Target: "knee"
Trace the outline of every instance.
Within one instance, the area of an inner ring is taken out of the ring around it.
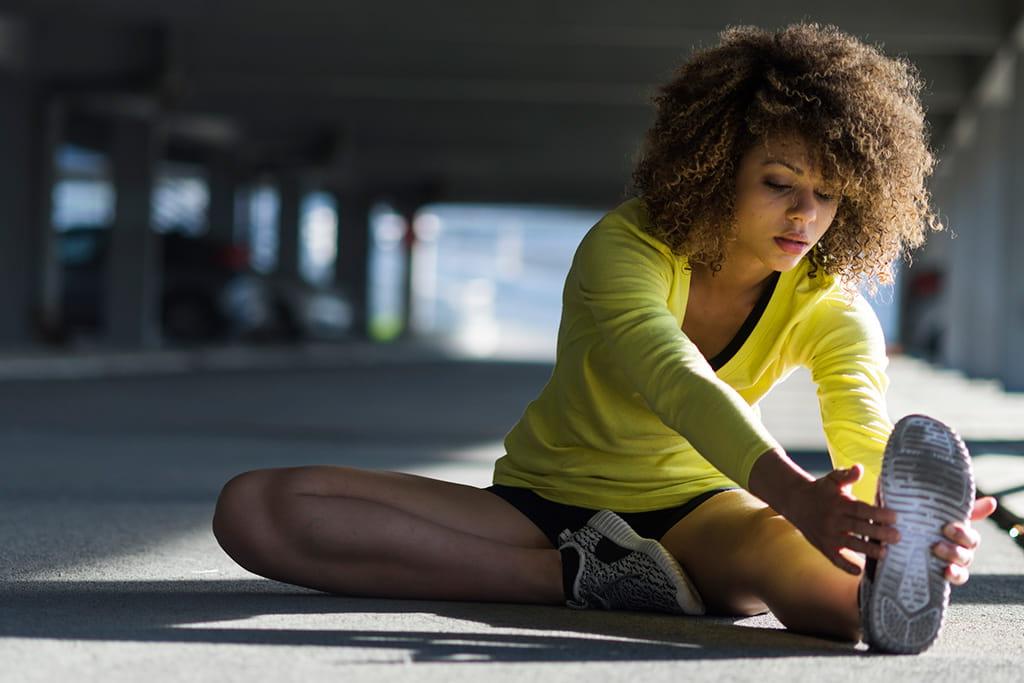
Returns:
[[[270,506],[270,500],[278,477],[276,470],[254,470],[237,475],[224,485],[218,497],[212,521],[212,529],[215,537],[222,549],[241,566],[256,573],[262,573],[257,569],[263,564],[259,558],[265,555],[273,534]]]

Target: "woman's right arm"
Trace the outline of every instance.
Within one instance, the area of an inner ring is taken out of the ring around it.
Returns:
[[[898,532],[891,526],[896,520],[896,513],[891,510],[873,506],[857,500],[850,491],[850,487],[863,476],[863,467],[858,465],[845,469],[837,469],[816,480],[794,462],[779,448],[764,453],[754,464],[749,475],[748,490],[796,526],[810,542],[835,565],[853,575],[859,575],[860,569],[839,552],[842,547],[879,559],[884,552],[882,544],[866,542],[862,537],[867,537],[885,543],[895,543],[899,538]]]

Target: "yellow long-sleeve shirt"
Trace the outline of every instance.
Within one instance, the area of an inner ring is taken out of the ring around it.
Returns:
[[[873,502],[886,439],[893,428],[885,408],[887,356],[881,327],[872,309],[859,294],[849,303],[832,277],[808,278],[808,260],[781,275],[765,311],[740,349],[716,372],[681,330],[691,280],[686,261],[641,228],[648,219],[641,199],[629,200],[605,216],[590,230],[579,245],[565,283],[555,366],[549,381],[505,439],[506,455],[495,463],[494,483],[529,488],[544,497],[562,503],[627,512],[645,511],[678,505],[712,488],[747,485],[749,473],[758,456],[779,445],[761,423],[756,402],[801,365],[810,369],[817,388],[824,429],[833,465],[843,468],[859,461],[865,466],[865,476],[853,491],[859,499]]]

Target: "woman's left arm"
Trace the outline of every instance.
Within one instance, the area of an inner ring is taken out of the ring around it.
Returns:
[[[834,467],[845,468],[861,462],[865,469],[864,479],[853,487],[853,495],[866,502],[873,503],[883,453],[892,425],[887,414],[885,395],[889,382],[886,370],[888,364],[883,333],[877,318],[867,302],[859,294],[851,308],[834,301],[826,302],[804,323],[801,337],[805,340],[803,358],[816,384],[824,429]],[[996,509],[995,498],[983,497],[976,500],[969,518],[961,522],[951,522],[942,531],[946,539],[932,546],[933,553],[948,563],[945,574],[952,585],[963,585],[968,579],[970,566],[980,542],[980,536],[970,523],[989,517]]]

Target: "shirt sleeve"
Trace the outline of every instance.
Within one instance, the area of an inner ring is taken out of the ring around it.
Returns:
[[[852,305],[833,299],[823,300],[807,322],[804,337],[809,340],[806,364],[816,385],[824,431],[832,463],[837,468],[844,468],[860,462],[865,468],[864,477],[853,488],[854,495],[865,502],[874,503],[876,490],[886,443],[894,426],[888,416],[885,395],[889,385],[884,336],[877,316],[863,297],[857,293]]]
[[[739,485],[747,487],[750,469],[761,454],[779,446],[746,402],[731,386],[719,379],[695,345],[686,336],[667,305],[677,262],[641,235],[611,220],[598,225],[585,237],[577,252],[574,268],[580,295],[594,320],[613,363],[663,423],[684,437],[706,460]]]

